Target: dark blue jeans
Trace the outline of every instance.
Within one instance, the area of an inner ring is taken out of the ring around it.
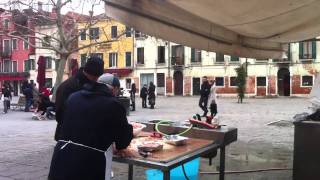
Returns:
[[[27,98],[26,101],[25,108],[25,112],[29,112],[30,108],[33,103],[33,99],[31,98]]]

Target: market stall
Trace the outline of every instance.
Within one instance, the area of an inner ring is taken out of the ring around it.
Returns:
[[[167,134],[177,134],[184,132],[183,136],[189,138],[183,145],[177,146],[166,143],[164,139],[152,135],[156,128],[156,123],[145,123],[146,126],[141,134],[132,141],[129,148],[134,150],[135,152],[139,152],[139,146],[140,146],[149,142],[163,144],[160,150],[147,154],[137,153],[136,157],[128,158],[121,158],[114,155],[113,161],[123,163],[127,163],[129,166],[128,179],[133,180],[133,165],[162,170],[163,174],[163,179],[166,180],[170,179],[170,170],[171,170],[192,160],[199,157],[204,156],[219,149],[220,151],[220,180],[224,180],[225,162],[225,147],[231,143],[237,141],[237,128],[223,127],[212,129],[190,128],[186,126],[174,124],[161,125],[158,127],[161,132]],[[189,132],[185,130],[189,128]]]

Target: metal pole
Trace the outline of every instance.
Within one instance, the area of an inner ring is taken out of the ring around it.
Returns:
[[[220,166],[219,173],[220,171],[219,180],[224,180],[225,172],[225,146],[222,146],[220,149]]]
[[[166,170],[167,171],[163,171],[163,180],[170,180],[170,171]]]
[[[134,165],[130,164],[128,166],[129,170],[128,168],[128,180],[133,180],[133,166]]]

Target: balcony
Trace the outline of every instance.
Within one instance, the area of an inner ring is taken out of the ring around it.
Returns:
[[[4,58],[10,58],[12,54],[13,53],[9,50],[5,50],[1,52],[1,57]]]
[[[171,60],[171,65],[176,66],[184,66],[184,58],[180,57],[172,57]]]

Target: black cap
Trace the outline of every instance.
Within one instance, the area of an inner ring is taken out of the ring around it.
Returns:
[[[98,57],[94,56],[92,57],[90,57],[87,61],[84,67],[84,71],[89,74],[97,77],[101,76],[104,72],[104,63],[102,59]]]

